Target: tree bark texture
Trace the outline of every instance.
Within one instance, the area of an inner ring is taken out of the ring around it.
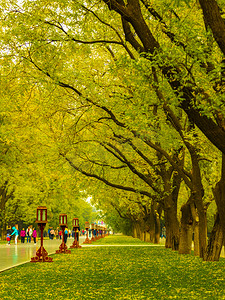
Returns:
[[[200,257],[204,259],[206,253],[207,243],[207,222],[206,211],[204,206],[203,199],[204,192],[201,178],[201,174],[198,160],[198,156],[197,151],[193,148],[194,149],[189,149],[191,155],[192,165],[192,195],[198,212],[199,220],[199,251]]]
[[[206,25],[210,27],[212,31],[214,37],[224,55],[225,55],[225,24],[224,20],[221,15],[219,7],[216,0],[199,0],[203,13]]]
[[[13,197],[13,195],[14,191],[13,191],[10,193],[8,193],[8,187],[7,189],[8,181],[5,181],[3,185],[0,188],[0,225],[1,235],[3,239],[6,235],[6,225],[5,212],[6,204],[9,199]]]
[[[178,250],[179,248],[179,223],[177,217],[177,211],[173,208],[175,207],[167,207],[167,208],[165,211],[165,218],[166,236],[166,247],[168,248],[172,248],[172,250]]]
[[[150,213],[148,217],[149,218],[145,218],[146,224],[146,232],[148,233],[150,242],[158,244],[160,239],[160,216],[158,212],[158,204],[154,201],[152,201],[151,206]]]
[[[192,246],[193,225],[193,222],[190,204],[186,203],[181,208],[182,215],[181,220],[180,242],[179,245],[179,253],[182,254],[191,254]]]
[[[199,238],[199,219],[198,217],[196,223],[195,221],[194,234],[194,256],[200,256]]]
[[[213,229],[211,233],[207,249],[206,259],[204,260],[209,261],[219,261],[220,256],[223,244],[224,241],[222,228],[219,216],[219,214],[217,213]]]
[[[214,193],[215,200],[216,202],[219,215],[223,233],[224,237],[225,235],[225,156],[223,153],[222,158],[222,165],[221,178],[219,182],[216,185],[213,191]]]
[[[199,220],[198,213],[196,209],[196,207],[193,201],[192,202],[193,198],[192,196],[190,199],[191,200],[190,205],[192,215],[193,223],[194,242],[194,254],[195,256],[199,256],[200,255],[199,248]]]

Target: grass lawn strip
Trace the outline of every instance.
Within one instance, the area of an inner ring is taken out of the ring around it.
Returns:
[[[119,247],[116,246],[112,247],[90,247],[72,250],[72,254],[61,254],[53,256],[54,263],[40,263],[28,264],[12,269],[0,274],[0,299],[43,299],[47,300],[56,299],[149,299],[225,299],[225,260],[222,259],[218,262],[204,262],[197,257],[189,255],[181,255],[168,249],[160,247]],[[140,245],[144,243],[130,237],[120,236],[109,236],[94,243],[99,244],[135,244],[136,242]]]

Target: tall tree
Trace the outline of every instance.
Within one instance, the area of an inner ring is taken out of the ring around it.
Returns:
[[[155,126],[158,122],[153,113],[156,106],[166,104],[157,100],[160,92],[166,93],[166,103],[173,106],[178,106],[186,112],[191,123],[196,124],[214,145],[225,153],[223,120],[224,116],[223,105],[223,68],[221,51],[222,43],[218,42],[219,47],[213,42],[218,32],[212,25],[214,21],[209,18],[209,10],[201,3],[203,10],[193,1],[188,1],[189,5],[174,6],[174,2],[166,1],[160,5],[131,0],[127,2],[111,0],[94,4],[90,2],[63,2],[55,1],[24,2],[20,5],[10,2],[6,10],[2,11],[3,23],[2,40],[8,47],[5,53],[5,65],[13,56],[13,63],[27,80],[26,86],[35,86],[39,93],[49,101],[54,97],[56,106],[63,103],[63,114],[56,113],[60,120],[58,129],[53,129],[51,122],[45,122],[55,142],[56,148],[60,149],[61,156],[65,157],[75,169],[90,177],[90,175],[114,187],[121,188],[152,197],[151,189],[159,195],[164,188],[156,167],[156,154],[148,156],[146,145],[161,153],[172,165],[174,169],[189,183],[188,177],[168,153],[173,147],[177,150],[177,141],[173,144],[172,140],[163,138],[159,131],[163,129],[164,137],[169,132],[164,118],[160,127]],[[124,182],[126,186],[112,182],[103,175],[105,165],[97,160],[95,154],[102,158],[106,153],[106,149],[112,155],[107,157],[108,168],[124,171],[129,169],[138,179],[133,186],[129,176]],[[211,34],[205,26],[206,19],[214,34]],[[200,173],[196,166],[197,173],[196,182],[200,180]],[[214,8],[218,7],[216,1],[209,1]],[[65,121],[65,114],[70,114],[71,119]],[[70,157],[79,156],[75,163]],[[88,145],[88,151],[83,150],[84,145]],[[102,142],[102,131],[106,138]],[[60,125],[65,129],[61,134]],[[161,182],[155,185],[154,179]],[[96,150],[96,143],[101,147]],[[69,150],[72,143],[73,151]],[[118,160],[116,165],[111,162]],[[15,26],[15,16],[18,21]],[[69,130],[74,133],[68,135]],[[220,209],[221,217],[224,213]],[[220,15],[220,10],[215,13]]]

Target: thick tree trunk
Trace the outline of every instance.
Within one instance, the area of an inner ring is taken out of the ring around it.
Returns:
[[[141,230],[141,226],[139,222],[135,222],[133,226],[133,237],[135,238],[142,239],[143,237],[143,231]]]
[[[200,256],[199,240],[199,219],[195,222],[194,233],[194,255],[196,256]]]
[[[199,217],[199,256],[204,259],[205,259],[206,252],[207,246],[207,222],[206,213],[203,209],[203,211],[199,211],[198,209]]]
[[[225,55],[225,23],[220,11],[220,9],[216,0],[199,0],[204,16],[204,21],[205,19],[206,26],[210,26],[211,29],[214,37],[224,55]]]
[[[8,200],[13,197],[14,190],[9,194],[8,195],[8,190],[7,185],[8,187],[8,181],[5,181],[3,185],[0,188],[0,225],[1,235],[2,239],[5,239],[6,235],[6,222],[5,218],[6,212],[6,205]]]
[[[148,234],[148,240],[145,240],[153,243],[158,244],[160,240],[160,218],[157,212],[157,210],[153,209],[152,209],[150,217],[150,221],[146,227],[147,229],[148,227],[146,234]]]
[[[141,230],[140,235],[140,239],[141,241],[145,241],[145,232]]]
[[[172,248],[172,250],[178,250],[179,248],[179,223],[177,217],[177,213],[176,208],[175,210],[173,206],[169,207],[165,210],[165,216],[166,234],[166,247],[168,248]]]
[[[167,221],[166,212],[165,215],[165,220],[166,232],[166,236],[165,247],[168,248],[172,248],[172,232],[168,222]]]
[[[202,198],[204,194],[204,191],[201,178],[201,174],[198,159],[198,151],[194,148],[196,147],[189,146],[189,151],[191,156],[192,162],[192,194],[197,210],[199,218],[199,256],[204,259],[206,254],[207,242],[207,221],[206,212]]]
[[[169,195],[165,197],[164,202],[164,214],[165,218],[166,236],[166,242],[165,244],[166,248],[172,248],[172,250],[179,250],[179,222],[177,216],[177,197],[174,197],[173,192],[172,194],[173,187],[171,184],[171,175],[168,171],[164,170],[163,169],[164,188],[164,192],[168,194]]]
[[[206,258],[205,260],[210,261],[217,261],[219,260],[223,244],[224,241],[222,227],[220,221],[219,215],[217,212],[217,214],[212,232],[211,233],[210,238],[207,249]]]
[[[147,224],[148,222],[148,231],[150,235],[150,242],[153,243],[155,242],[155,229],[156,231],[155,222],[155,211],[156,203],[154,202],[152,202],[151,207],[150,214]]]
[[[147,242],[151,242],[150,235],[148,231],[146,231],[145,234],[145,241]]]
[[[206,212],[203,204],[202,197],[200,194],[201,193],[200,190],[198,194],[197,192],[194,197],[196,206],[197,208],[199,219],[199,224],[198,228],[199,232],[198,236],[199,240],[199,256],[204,259],[205,259],[206,252],[207,246],[207,221]]]
[[[184,224],[182,226],[181,224],[180,240],[179,249],[179,253],[182,254],[191,254],[192,246],[192,234],[193,232],[192,225]]]
[[[215,200],[216,202],[219,215],[222,228],[224,237],[225,235],[225,156],[223,153],[222,158],[222,167],[221,178],[219,182],[216,185],[213,191],[214,193]]]
[[[199,256],[199,225],[199,219],[197,211],[195,206],[193,202],[192,201],[190,206],[192,215],[193,223],[194,240],[194,254],[195,256]]]
[[[190,204],[186,203],[181,208],[182,215],[181,220],[180,242],[179,247],[179,253],[182,254],[191,254],[192,246],[192,240],[193,226],[193,222]]]
[[[137,223],[134,223],[133,226],[133,237],[136,238],[138,237],[137,230]]]
[[[1,233],[0,236],[1,234],[1,239],[4,240],[6,236],[6,224],[4,216],[4,210],[1,210],[0,213],[0,229]]]
[[[146,226],[145,222],[141,217],[140,220],[138,222],[138,238],[143,241],[145,241],[145,236]]]
[[[153,243],[158,244],[159,244],[160,240],[160,217],[158,213],[156,213],[155,220],[155,242]]]
[[[160,208],[158,204],[156,202],[152,201],[151,207],[150,209],[150,213],[144,217],[145,227],[145,241],[148,242],[155,243],[159,243],[160,235],[160,216],[161,212],[157,212]]]

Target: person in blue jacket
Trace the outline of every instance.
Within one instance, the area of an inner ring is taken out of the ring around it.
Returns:
[[[11,236],[15,235],[15,245],[17,245],[18,235],[19,235],[18,231],[15,226],[12,227],[13,233],[12,231]]]

